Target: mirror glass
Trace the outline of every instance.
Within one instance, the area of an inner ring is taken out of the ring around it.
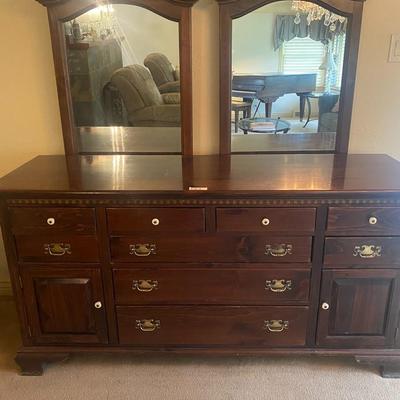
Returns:
[[[179,53],[179,23],[167,19],[153,12],[141,7],[123,4],[98,6],[74,19],[64,23],[71,98],[73,106],[74,120],[80,142],[80,153],[181,153],[181,127]]]
[[[334,151],[340,110],[340,99],[346,39],[347,19],[311,2],[295,0],[275,1],[233,21],[232,42],[232,77],[231,130],[232,152],[290,152],[313,151]]]

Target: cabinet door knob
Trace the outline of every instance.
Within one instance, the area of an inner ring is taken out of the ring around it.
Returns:
[[[378,221],[379,220],[375,217],[371,216],[369,219],[369,224],[372,225],[376,225]]]
[[[328,303],[324,302],[321,307],[322,307],[323,310],[327,310],[331,307],[330,306]]]
[[[47,223],[50,227],[51,226],[55,225],[55,218],[49,218],[47,219]]]
[[[270,220],[267,218],[263,218],[261,221],[262,225],[267,226],[270,224]]]
[[[95,302],[94,307],[97,309],[101,309],[102,308],[102,304],[99,300],[98,302]]]
[[[160,224],[160,220],[157,218],[153,218],[152,221],[152,225],[157,226]]]

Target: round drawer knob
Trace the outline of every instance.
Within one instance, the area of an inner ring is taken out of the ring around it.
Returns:
[[[160,220],[158,218],[154,218],[153,220],[152,218],[152,223],[154,226],[158,226],[160,224]]]
[[[47,224],[51,226],[55,225],[55,218],[48,218],[47,220]]]
[[[369,224],[372,225],[376,225],[378,221],[379,220],[375,217],[370,217],[369,220]]]
[[[322,305],[322,309],[324,310],[328,310],[330,307],[331,306],[327,303],[323,303]]]
[[[96,309],[101,309],[102,307],[102,303],[99,301],[94,304],[94,305]]]
[[[270,220],[267,218],[263,218],[261,222],[263,224],[261,225],[268,226],[270,224]]]

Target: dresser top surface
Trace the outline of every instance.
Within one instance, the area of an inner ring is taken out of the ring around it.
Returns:
[[[184,157],[171,155],[85,156],[39,156],[0,179],[0,192],[7,193],[21,192],[28,193],[60,192],[71,193],[112,193],[121,192],[193,194],[278,194],[316,194],[328,192],[351,193],[400,192],[400,163],[388,156],[380,155],[276,154],[278,155],[258,155],[204,156]]]

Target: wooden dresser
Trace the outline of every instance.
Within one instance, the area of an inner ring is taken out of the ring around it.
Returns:
[[[42,374],[42,363],[66,359],[70,353],[121,352],[141,353],[145,352],[285,355],[295,354],[345,355],[380,366],[383,376],[400,377],[400,163],[386,156],[374,155],[247,155],[186,157],[174,156],[40,156],[0,180],[2,228],[22,330],[23,344],[15,359],[25,375]]]

